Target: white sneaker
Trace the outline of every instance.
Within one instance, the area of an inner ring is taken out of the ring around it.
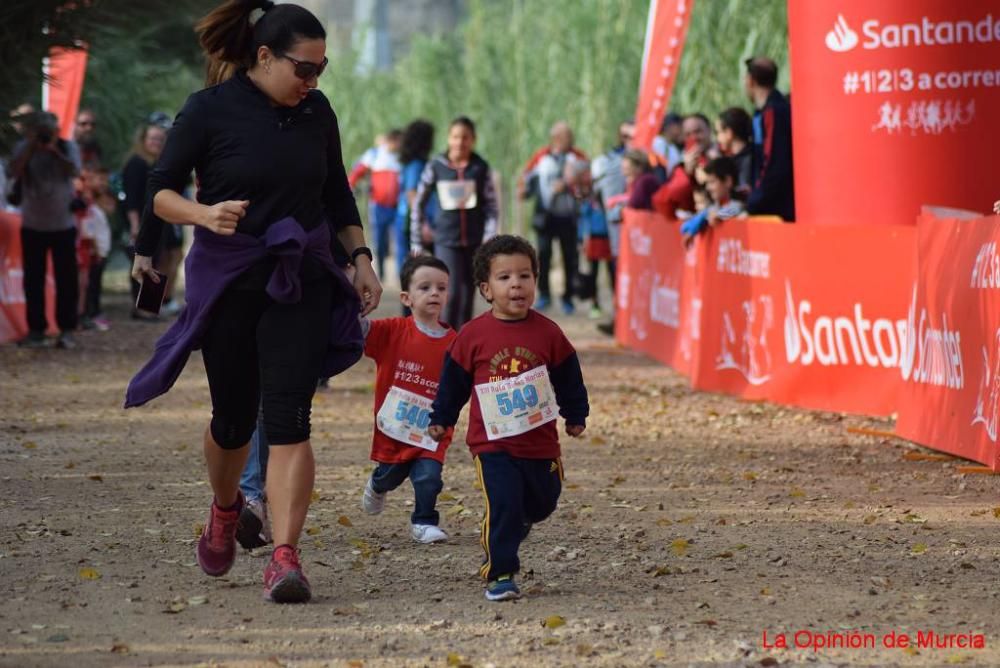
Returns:
[[[381,513],[384,508],[385,503],[386,493],[377,493],[372,486],[371,478],[369,478],[366,483],[362,499],[362,507],[365,512],[371,515],[375,515]]]
[[[448,539],[448,535],[438,527],[434,525],[418,524],[413,524],[411,527],[411,535],[414,540],[421,543],[427,544],[444,541]]]
[[[176,300],[172,299],[162,304],[160,312],[164,315],[169,316],[174,316],[180,313],[181,307],[179,303]]]

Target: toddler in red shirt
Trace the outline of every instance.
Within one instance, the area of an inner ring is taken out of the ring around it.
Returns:
[[[410,257],[404,264],[401,273],[401,302],[413,312],[411,316],[367,321],[365,354],[376,361],[375,420],[371,457],[377,464],[363,491],[362,507],[368,514],[378,514],[383,510],[387,493],[395,489],[409,477],[414,489],[415,503],[411,519],[411,535],[417,542],[430,543],[446,540],[448,535],[440,529],[436,502],[443,485],[441,473],[445,454],[451,440],[450,430],[436,441],[427,435],[431,403],[435,396],[446,350],[456,336],[453,330],[439,321],[443,306],[447,303],[449,275],[447,266],[439,259],[429,256]]]
[[[465,324],[448,350],[430,417],[428,432],[431,438],[445,440],[474,390],[477,399],[471,404],[467,440],[474,457],[486,504],[481,540],[486,553],[480,573],[487,581],[486,598],[493,601],[517,598],[521,595],[513,577],[519,569],[518,548],[534,524],[545,519],[556,509],[563,475],[557,426],[559,414],[566,420],[566,433],[576,438],[583,433],[590,408],[576,351],[556,323],[532,309],[539,270],[537,257],[530,243],[519,237],[504,235],[492,239],[478,248],[473,261],[473,276],[483,297],[491,304],[491,310]]]

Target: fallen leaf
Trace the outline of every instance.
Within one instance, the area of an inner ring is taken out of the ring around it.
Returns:
[[[314,526],[312,526],[305,529],[306,534],[310,536],[315,536],[321,533],[321,528]]]
[[[456,504],[447,510],[445,514],[448,516],[456,516],[462,513],[465,509],[462,504]]]
[[[778,660],[772,657],[765,657],[760,660],[760,666],[775,666],[779,664]]]
[[[575,652],[577,656],[585,657],[590,655],[593,651],[593,647],[590,645],[585,643],[581,643],[576,646]]]
[[[743,479],[749,481],[753,481],[757,479],[757,475],[755,473],[751,472],[745,472],[743,475]]]
[[[671,572],[670,568],[666,566],[661,566],[656,568],[656,569],[652,571],[654,577],[660,577],[665,575],[669,575]]]
[[[564,626],[566,623],[565,619],[561,616],[557,615],[553,615],[545,619],[542,624],[544,628],[553,629],[558,628]]]
[[[903,651],[909,655],[914,656],[919,654],[919,652],[915,647],[911,646],[907,646]]]
[[[656,649],[653,654],[655,660],[661,660],[665,659],[667,655],[665,651],[661,649]]]
[[[543,639],[542,644],[548,646],[560,644],[560,638],[552,636],[548,636]]]
[[[448,502],[457,500],[455,496],[448,492],[442,492],[438,497],[438,501]]]
[[[461,666],[464,662],[464,658],[456,653],[452,652],[447,654],[447,666]]]
[[[339,525],[346,527],[351,527],[354,525],[349,518],[345,515],[340,515],[337,521]]]
[[[162,612],[169,614],[177,614],[181,612],[186,609],[187,605],[181,601],[174,601],[169,605],[167,609]]]
[[[718,622],[715,620],[709,619],[705,620],[701,620],[694,623],[696,624],[703,625],[710,627],[716,626]]]
[[[993,514],[995,518],[1000,518],[1000,507],[997,507],[993,508]]]
[[[964,663],[970,660],[971,656],[967,654],[953,654],[946,659],[946,663],[951,664],[957,664]]]
[[[124,643],[114,643],[111,649],[111,653],[120,654],[128,654],[130,650],[128,645]]]
[[[311,503],[315,503],[319,501],[320,499],[320,493],[319,491],[314,489],[311,493],[310,499]]]
[[[805,491],[800,488],[794,488],[789,492],[789,496],[795,498],[800,498],[805,496]]]
[[[193,526],[193,533],[196,538],[200,538],[200,537],[204,531],[205,525],[202,523],[195,523]]]
[[[98,570],[94,568],[90,567],[79,568],[78,574],[82,579],[91,580],[96,580],[101,579],[102,576]]]
[[[199,595],[188,598],[187,604],[193,607],[196,606],[202,605],[208,602],[208,597],[203,595]]]
[[[927,545],[923,543],[916,543],[911,550],[911,554],[924,554],[927,550]]]
[[[99,474],[90,474],[92,475],[88,475],[88,479],[99,482],[103,481],[103,477]]]
[[[712,556],[715,558],[728,559],[733,557],[733,553],[731,552],[726,551]]]
[[[657,520],[656,525],[664,527],[669,526],[670,526],[674,523],[669,519],[665,518],[660,518],[662,519]]]
[[[676,556],[684,556],[690,544],[688,540],[684,539],[676,539],[671,543],[671,548],[673,552]]]
[[[349,668],[363,668],[364,662],[360,660],[350,660],[347,664]]]
[[[22,444],[22,447],[29,450],[36,449],[38,444],[32,441],[27,441]]]
[[[872,524],[878,519],[877,516],[872,514],[873,515],[868,515],[864,517],[863,522],[864,524],[868,525]]]

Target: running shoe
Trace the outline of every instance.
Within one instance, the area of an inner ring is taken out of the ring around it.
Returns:
[[[414,540],[421,543],[427,544],[444,541],[448,539],[448,535],[438,527],[434,525],[422,524],[411,524],[411,535]]]
[[[311,591],[309,583],[302,570],[296,549],[289,545],[281,545],[275,549],[270,562],[264,571],[264,596],[266,600],[277,603],[307,603],[311,597]]]
[[[235,536],[244,502],[243,494],[239,491],[236,505],[230,510],[221,509],[213,500],[208,521],[198,542],[196,552],[198,564],[205,574],[214,577],[224,576],[231,568],[236,558],[236,541]]]
[[[551,302],[549,297],[545,296],[539,296],[536,300],[534,304],[535,310],[540,311],[547,309]]]
[[[241,512],[236,532],[236,539],[244,549],[250,550],[264,546],[272,542],[269,522],[267,514],[267,506],[263,499],[255,498],[246,500],[245,504]]]
[[[381,513],[384,508],[385,501],[387,493],[384,492],[380,493],[375,491],[373,487],[371,478],[369,477],[366,483],[362,498],[362,507],[365,512],[371,515],[375,515]]]
[[[521,593],[512,575],[501,575],[488,583],[485,593],[486,600],[494,601],[513,600],[521,597]]]

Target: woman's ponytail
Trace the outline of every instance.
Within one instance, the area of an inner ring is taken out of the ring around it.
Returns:
[[[266,11],[272,7],[274,3],[267,0],[228,0],[198,21],[195,28],[200,44],[206,55],[206,85],[214,85],[228,79],[238,68],[251,66],[255,59],[255,46],[252,20],[254,14],[260,10]]]

